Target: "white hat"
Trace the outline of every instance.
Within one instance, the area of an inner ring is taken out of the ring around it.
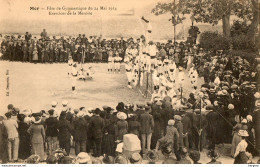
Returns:
[[[28,124],[32,122],[32,119],[29,117],[25,117],[24,119],[24,123]]]
[[[84,117],[85,113],[83,111],[79,111],[76,116],[79,117]]]
[[[172,119],[171,118],[168,122],[168,125],[173,126],[175,123],[176,122]]]
[[[248,137],[249,135],[247,131],[245,130],[239,130],[238,134],[239,136]]]
[[[76,159],[76,163],[83,164],[92,163],[91,158],[88,154],[89,153],[84,152],[80,152],[77,156]]]
[[[59,103],[56,101],[52,101],[51,104],[53,106],[55,106]]]
[[[251,115],[247,115],[246,119],[247,119],[248,122],[252,122],[252,116]]]
[[[32,111],[29,109],[24,109],[19,113],[24,115],[27,116],[28,116],[32,114]]]
[[[258,92],[257,91],[254,95],[256,99],[260,99],[260,93]]]
[[[117,118],[121,120],[125,120],[127,117],[127,115],[123,112],[118,112],[117,114]]]
[[[246,124],[247,123],[247,119],[244,119],[240,122]]]
[[[67,106],[63,106],[62,109],[62,111],[67,111],[68,109],[68,107]]]
[[[233,110],[234,109],[234,105],[233,104],[229,104],[228,107],[228,109]]]
[[[67,100],[63,100],[62,103],[62,105],[66,106],[67,104],[68,106],[68,101]]]

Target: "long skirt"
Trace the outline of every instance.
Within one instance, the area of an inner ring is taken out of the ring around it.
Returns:
[[[40,161],[44,161],[45,160],[44,151],[44,144],[42,143],[32,143],[32,153],[40,156]]]
[[[231,150],[231,156],[233,157],[235,153],[237,145],[238,145],[241,140],[241,138],[236,131],[233,136]]]

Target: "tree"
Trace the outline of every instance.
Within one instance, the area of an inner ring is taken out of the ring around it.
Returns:
[[[258,13],[259,13],[257,0],[179,0],[175,6],[173,2],[167,3],[158,3],[152,11],[156,15],[164,14],[169,12],[176,15],[176,14],[180,15],[181,14],[184,16],[181,18],[185,18],[184,15],[186,14],[190,14],[194,16],[196,22],[200,22],[209,23],[215,26],[220,21],[222,21],[222,27],[224,36],[230,37],[230,16],[235,15],[240,18],[247,21],[251,22],[251,31],[247,34],[251,36],[251,38],[255,36],[256,31],[258,22]]]

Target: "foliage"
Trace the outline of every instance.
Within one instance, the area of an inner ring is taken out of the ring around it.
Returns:
[[[232,36],[231,42],[232,40],[232,45],[234,50],[248,50],[250,52],[257,52],[257,45],[258,41],[255,42],[257,43],[253,43],[251,40],[250,41],[248,36],[244,34],[239,34],[241,35],[237,35],[233,37]]]
[[[228,38],[217,32],[214,32],[206,31],[202,33],[199,40],[200,44],[200,47],[204,48],[206,50],[211,50],[215,51],[220,50],[228,50],[230,47],[230,42]]]
[[[249,27],[246,22],[237,20],[235,20],[234,19],[233,24],[231,27],[231,37],[237,36],[239,35],[243,35],[247,34],[247,33],[249,29]]]
[[[219,24],[218,23],[218,21],[222,20],[224,16],[236,15],[237,16],[245,21],[251,21],[253,18],[253,7],[254,9],[255,5],[253,5],[253,2],[258,0],[194,0],[172,0],[171,2],[165,3],[159,3],[152,9],[152,13],[156,14],[154,15],[159,15],[167,13],[171,13],[173,15],[177,15],[180,19],[181,22],[184,18],[185,13],[186,14],[190,14],[194,16],[196,22],[200,22],[209,23],[213,25]],[[175,3],[174,5],[174,1],[176,1]]]
[[[254,62],[256,57],[257,57],[257,54],[254,52],[248,52],[248,50],[232,50],[228,53],[233,56],[238,56],[245,59],[251,63],[252,65],[253,63]]]

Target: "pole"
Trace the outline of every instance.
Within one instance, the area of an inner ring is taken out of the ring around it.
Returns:
[[[183,92],[182,85],[180,89],[181,89],[181,104],[183,104],[182,100],[182,96]]]
[[[6,73],[7,83],[6,92],[6,96],[9,96],[9,70],[7,70]]]
[[[198,147],[199,151],[203,151],[199,148],[201,148],[201,131],[202,117],[202,110],[201,112],[202,108],[201,110],[202,106],[202,98],[200,98],[200,118],[199,131],[199,146],[198,144],[199,149]]]
[[[148,82],[149,74],[147,70],[146,75],[147,73],[146,82],[146,93],[145,91],[146,95],[145,93],[146,99],[148,96],[148,85],[149,83]]]
[[[174,15],[174,44],[176,41],[176,10],[175,8]],[[174,0],[174,8],[176,4],[176,0]]]

